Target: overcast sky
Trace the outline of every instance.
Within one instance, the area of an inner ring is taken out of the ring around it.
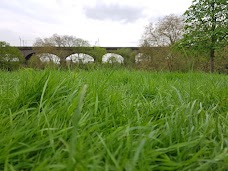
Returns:
[[[0,0],[0,41],[5,41],[15,46],[22,45],[31,46],[37,37],[43,38],[51,36],[56,33],[60,35],[72,35],[89,41],[92,46],[96,45],[101,46],[139,46],[139,41],[146,25],[150,22],[155,22],[160,18],[173,13],[180,15],[191,5],[192,0]]]

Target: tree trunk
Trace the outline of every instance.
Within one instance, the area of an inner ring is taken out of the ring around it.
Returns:
[[[215,52],[214,48],[211,48],[210,53],[210,72],[213,73],[214,71],[214,62]]]
[[[211,42],[210,57],[210,72],[213,73],[214,71],[214,64],[215,52],[216,36],[215,37],[216,33],[215,31],[216,27],[216,23],[217,21],[215,9],[215,2],[214,0],[211,4],[212,10],[212,33]]]

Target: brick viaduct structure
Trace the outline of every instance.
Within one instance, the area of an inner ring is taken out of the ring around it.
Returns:
[[[102,59],[101,59],[103,55],[104,55],[107,53],[116,53],[114,52],[120,49],[130,49],[136,52],[136,54],[139,53],[139,47],[17,47],[20,51],[26,60],[26,61],[30,59],[32,56],[32,55],[44,53],[48,53],[56,55],[60,58],[60,61],[65,61],[67,57],[73,54],[80,53],[86,54],[91,56],[93,57],[95,62],[101,62]],[[101,55],[102,53],[102,56],[98,56]]]

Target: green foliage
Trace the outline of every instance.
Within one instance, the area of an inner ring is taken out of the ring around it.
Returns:
[[[228,166],[227,140],[228,136],[228,106],[227,85],[228,79],[226,75],[198,73],[175,73],[135,71],[109,69],[93,70],[93,72],[84,71],[76,72],[55,70],[35,71],[31,69],[25,69],[18,72],[10,73],[0,71],[0,170],[34,170],[38,171],[83,170],[92,170],[96,171],[105,170],[179,170],[183,171],[192,170],[227,170]]]
[[[128,48],[123,48],[121,49],[117,49],[114,53],[121,55],[124,59],[124,65],[127,66],[133,66],[135,63],[135,57],[137,54],[136,52]]]
[[[50,68],[55,69],[59,68],[58,64],[57,64],[51,60],[49,61],[41,61],[40,58],[39,54],[37,57],[37,55],[33,55],[27,62],[27,67],[35,69],[41,69]]]
[[[14,47],[11,47],[8,43],[0,41],[0,69],[5,70],[11,71],[12,70],[18,69],[24,60],[22,55],[18,49]]]
[[[143,68],[145,69],[147,68],[151,70],[161,71],[162,70],[169,70],[169,61],[171,56],[169,56],[170,52],[170,48],[168,47],[142,47],[140,50],[142,54],[141,56],[141,60],[138,65],[138,66]]]
[[[214,72],[214,61],[215,53],[218,49],[222,49],[223,47],[227,46],[228,38],[227,31],[228,33],[228,15],[227,0],[193,0],[192,4],[189,8],[184,14],[185,20],[185,32],[183,40],[181,42],[181,46],[195,48],[197,51],[209,53],[210,57],[211,67],[211,71]]]
[[[44,62],[42,62],[38,56],[34,55],[27,61],[27,65],[29,68],[40,69],[44,69]]]
[[[185,43],[191,47],[193,47],[202,50],[207,50],[213,48],[219,48],[224,47],[226,44],[227,46],[228,38],[227,34],[228,30],[227,26],[228,24],[228,16],[227,1],[225,0],[194,0],[192,4],[189,8],[184,14],[185,18],[185,32],[184,39]]]
[[[185,48],[178,45],[179,46],[178,48],[177,45],[170,47],[144,47],[140,48],[140,52],[142,53],[140,59],[141,60],[136,63],[136,68],[141,69],[157,71],[175,71],[180,72],[197,71],[210,72],[210,59],[208,58],[209,54],[209,52],[205,53],[207,52],[198,51],[192,48]],[[228,54],[227,49],[226,47],[221,49],[216,52],[215,65],[216,63],[215,72],[224,73],[228,73],[228,62],[227,64]]]
[[[97,47],[93,47],[93,49],[92,49],[90,54],[93,58],[94,56],[95,61],[94,62],[98,63],[102,63],[102,59],[103,55],[105,55],[107,52],[105,48]]]

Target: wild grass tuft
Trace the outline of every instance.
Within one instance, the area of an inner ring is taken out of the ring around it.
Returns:
[[[65,71],[47,70],[43,71],[23,70],[16,72],[0,72],[0,170],[8,171],[19,170],[34,170],[38,171],[49,170],[159,170],[228,170],[228,77],[224,75],[197,73],[171,73],[136,71],[104,69],[89,71]]]

